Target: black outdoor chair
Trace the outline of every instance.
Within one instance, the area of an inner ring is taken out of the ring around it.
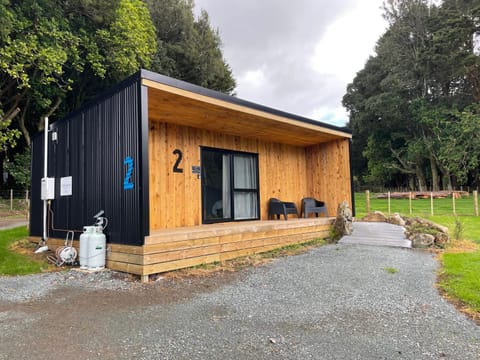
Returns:
[[[271,217],[276,215],[277,219],[280,219],[280,215],[284,215],[285,220],[288,220],[288,214],[295,214],[298,218],[298,212],[295,203],[291,202],[287,202],[279,201],[281,200],[275,198],[271,198],[269,201],[269,220]]]
[[[309,197],[307,198],[303,198],[302,201],[302,213],[304,218],[307,218],[310,213],[315,213],[317,218],[319,213],[323,213],[326,217],[328,217],[328,213],[327,208],[325,204],[325,202],[316,200],[316,199]]]

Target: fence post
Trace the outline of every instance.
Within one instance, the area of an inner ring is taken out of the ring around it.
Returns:
[[[388,213],[389,217],[391,213],[391,194],[389,190],[388,192]]]
[[[370,211],[370,191],[368,190],[365,191],[366,201],[366,213],[368,214]]]
[[[13,189],[10,189],[10,211],[13,211]]]
[[[455,196],[456,198],[455,192],[452,192],[452,203],[453,211],[453,215],[456,216],[456,209]]]
[[[433,196],[433,192],[431,192],[431,197],[430,195],[431,201],[431,214],[432,216],[434,215],[434,211]]]
[[[412,193],[410,190],[409,195],[409,212],[411,216],[412,214]]]
[[[474,210],[475,216],[479,216],[478,199],[478,192],[476,189],[474,192],[473,190],[474,206]]]

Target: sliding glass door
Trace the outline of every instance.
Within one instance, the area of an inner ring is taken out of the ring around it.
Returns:
[[[201,148],[201,155],[202,179],[202,211],[203,223],[220,222],[240,220],[251,220],[259,218],[258,175],[258,155],[249,153],[237,152],[211,148]]]

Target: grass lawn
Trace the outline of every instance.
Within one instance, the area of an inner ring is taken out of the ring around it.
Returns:
[[[440,279],[440,287],[449,295],[460,300],[475,312],[480,313],[480,251],[468,253],[445,253],[442,257],[443,267]]]
[[[0,275],[23,275],[37,273],[41,272],[49,266],[45,262],[32,259],[32,258],[25,256],[11,250],[11,246],[16,242],[24,238],[28,235],[26,226],[0,231]],[[34,250],[32,247],[32,254]]]

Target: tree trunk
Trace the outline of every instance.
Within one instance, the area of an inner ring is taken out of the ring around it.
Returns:
[[[440,189],[439,184],[439,180],[440,180],[438,168],[434,157],[431,154],[429,159],[430,161],[432,180],[432,191],[439,191]]]
[[[451,183],[452,190],[457,189],[458,189],[458,184],[457,177],[454,175],[452,175],[451,177],[450,175]]]
[[[453,189],[451,175],[448,173],[444,173],[444,188],[445,188],[450,191],[454,190]]]
[[[408,186],[410,191],[414,191],[416,190],[415,183],[415,178],[413,176],[409,176],[408,179]]]
[[[480,172],[478,168],[476,168],[473,172],[473,180],[472,185],[474,189],[479,189],[480,185]]]
[[[420,166],[417,165],[415,168],[415,173],[418,181],[418,185],[419,191],[426,191],[427,188],[425,175],[424,175],[423,171]]]
[[[22,133],[25,139],[26,143],[29,148],[31,147],[31,138],[28,130],[25,125],[25,117],[26,111],[25,111],[24,111],[20,117],[19,122],[19,126]],[[25,110],[28,106],[28,105],[25,108]],[[27,103],[28,104],[28,100]]]

